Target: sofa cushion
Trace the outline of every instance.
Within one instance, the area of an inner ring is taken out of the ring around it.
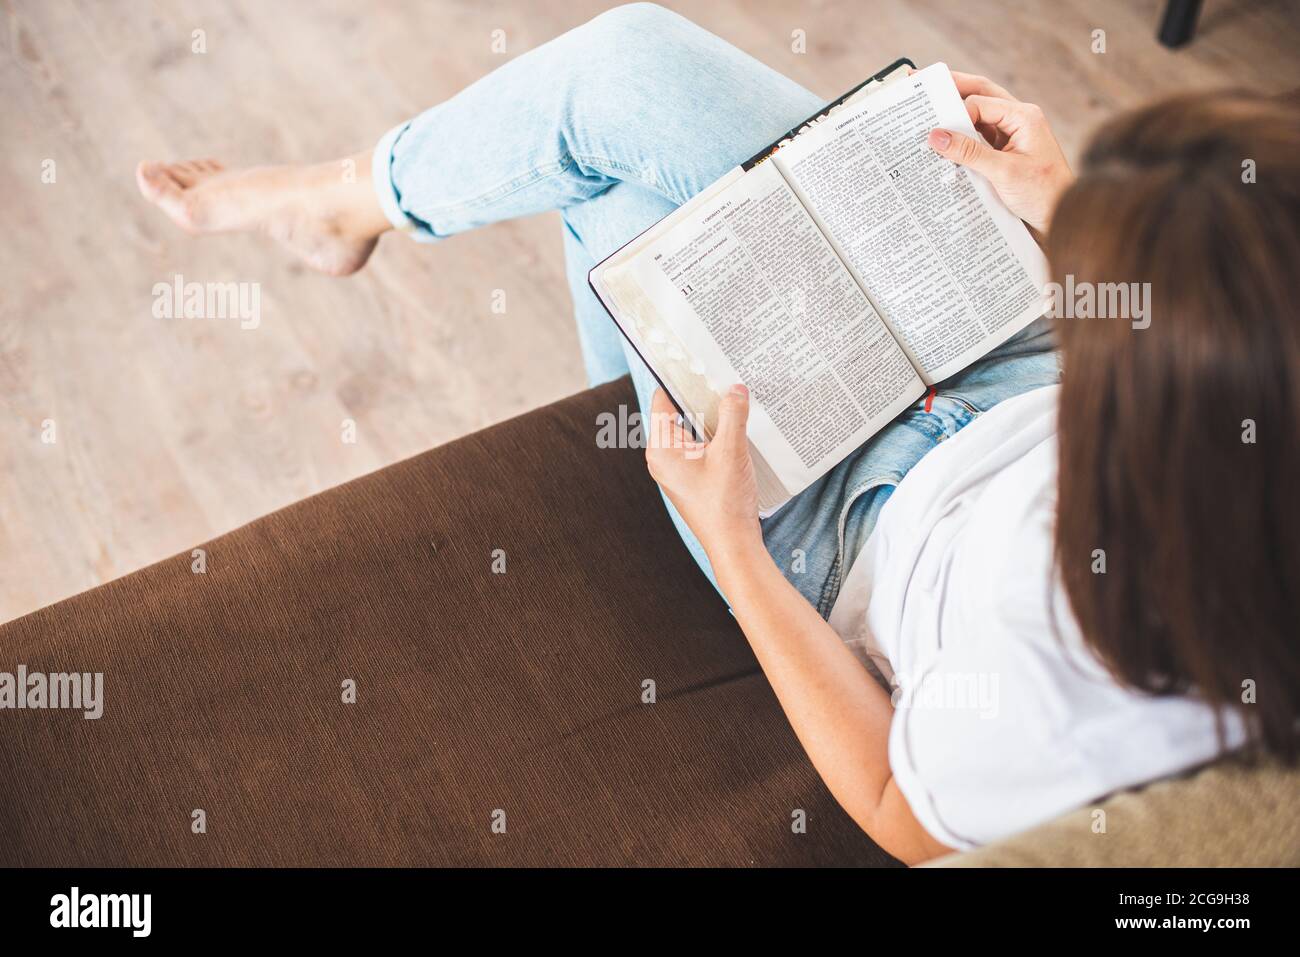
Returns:
[[[312,497],[204,544],[206,572],[196,573],[188,552],[0,627],[0,671],[104,673],[104,714],[96,721],[72,711],[0,711],[0,865],[879,865],[891,863],[838,808],[804,756],[743,637],[677,539],[637,450],[597,448],[597,413],[635,402],[627,379],[589,391]],[[356,703],[342,701],[346,680],[355,681]],[[643,703],[645,681],[654,681],[655,703]],[[201,808],[207,832],[191,826]]]
[[[1116,794],[1092,807],[1083,808],[995,844],[932,862],[933,866],[958,867],[1016,866],[1137,867],[1259,867],[1300,865],[1300,772],[1266,761],[1250,767],[1227,761],[1207,766],[1191,774],[1152,783],[1146,787]]]

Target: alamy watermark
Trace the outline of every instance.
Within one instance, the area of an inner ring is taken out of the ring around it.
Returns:
[[[1151,324],[1151,284],[1147,282],[1119,282],[1109,283],[1077,282],[1072,274],[1066,274],[1065,283],[1047,282],[1046,293],[1051,302],[1050,314],[1056,318],[1071,319],[1128,319],[1135,330],[1146,330]]]
[[[911,679],[896,674],[891,677],[891,701],[895,709],[970,711],[985,720],[997,718],[1000,712],[999,699],[999,672],[950,672],[926,672]]]
[[[704,454],[705,444],[690,439],[690,427],[678,413],[651,413],[647,415],[637,410],[631,410],[624,404],[620,404],[617,413],[605,410],[596,416],[596,444],[598,448],[642,449],[647,448],[650,438],[654,436],[653,446],[660,448],[680,447],[686,449],[686,458],[698,458]],[[699,416],[691,415],[696,422],[701,420]],[[683,428],[684,432],[677,432],[679,426]]]
[[[256,329],[260,324],[260,284],[256,282],[186,282],[179,272],[170,282],[157,282],[152,288],[153,301],[152,315],[160,319],[234,319],[239,321],[239,327],[244,330]]]
[[[151,911],[152,895],[148,893],[111,894],[82,892],[78,886],[72,886],[68,894],[55,894],[50,901],[51,911],[49,922],[51,927],[57,929],[97,928],[110,929],[129,929],[135,938],[148,937],[151,932]]]
[[[102,716],[104,708],[103,688],[104,676],[102,672],[88,673],[62,673],[28,672],[26,665],[18,665],[16,673],[0,672],[0,710],[82,710],[85,720],[97,720]]]

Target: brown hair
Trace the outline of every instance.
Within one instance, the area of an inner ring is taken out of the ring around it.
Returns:
[[[1057,283],[1149,283],[1149,326],[1119,318],[1059,318],[1064,367],[1059,416],[1060,470],[1055,560],[1085,639],[1121,683],[1159,695],[1192,693],[1241,714],[1255,748],[1294,762],[1300,709],[1300,416],[1300,111],[1294,103],[1247,93],[1182,95],[1120,117],[1102,128],[1084,154],[1080,178],[1060,201],[1046,244]]]

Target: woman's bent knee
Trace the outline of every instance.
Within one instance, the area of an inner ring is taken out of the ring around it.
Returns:
[[[668,66],[684,52],[688,52],[696,39],[717,43],[717,38],[690,20],[655,3],[637,2],[612,8],[573,30],[569,35],[573,40],[583,46],[592,59],[599,60],[615,54],[615,60],[623,60],[633,53],[641,63],[656,62]]]

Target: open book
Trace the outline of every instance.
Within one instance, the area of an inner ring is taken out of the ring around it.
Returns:
[[[946,65],[939,63],[909,75],[901,60],[705,190],[592,269],[588,282],[697,434],[712,436],[719,399],[737,381],[752,393],[748,431],[763,515],[772,512],[828,471],[938,383],[979,358],[1045,312],[1046,260],[1025,227],[1001,202],[985,179],[936,155],[924,142],[936,126],[977,137]]]

